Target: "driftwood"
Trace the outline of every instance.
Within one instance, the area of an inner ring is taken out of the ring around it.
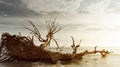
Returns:
[[[100,53],[102,57],[104,57],[108,54],[112,52],[110,52],[105,50],[96,50],[96,46],[95,49],[92,51],[88,51],[86,50],[80,53],[77,53],[77,49],[80,45],[81,41],[80,42],[78,45],[75,45],[74,38],[72,37],[71,36],[73,43],[71,46],[73,50],[73,53],[69,54],[71,53],[66,54],[58,52],[53,52],[49,50],[47,50],[44,48],[51,44],[50,43],[51,40],[55,41],[56,44],[58,48],[60,48],[58,43],[57,42],[53,37],[54,34],[61,30],[55,22],[49,23],[47,23],[48,32],[46,36],[46,40],[45,38],[42,38],[41,34],[35,25],[30,21],[29,21],[33,27],[34,28],[33,30],[29,28],[26,27],[26,29],[30,30],[33,35],[34,33],[34,36],[38,38],[39,41],[43,43],[39,46],[37,46],[34,44],[34,40],[33,36],[31,37],[22,36],[19,32],[19,35],[12,35],[8,33],[3,33],[1,38],[0,51],[0,62],[15,61],[13,60],[20,61],[22,60],[27,61],[40,61],[42,62],[57,63],[58,61],[63,62],[72,62],[73,60],[77,60],[82,59],[83,56],[89,54],[93,54]]]
[[[57,61],[66,62],[74,60],[77,60],[82,59],[83,56],[87,54],[99,53],[103,56],[101,57],[105,57],[107,54],[111,53],[105,50],[100,50],[102,51],[98,50],[88,51],[87,50],[80,53],[74,53],[74,50],[72,54],[66,54],[58,52],[53,52],[46,50],[41,49],[39,46],[35,46],[31,38],[29,37],[22,36],[16,35],[11,35],[8,33],[3,33],[2,36],[1,40],[0,53],[0,62],[11,61],[15,60],[19,60],[20,62],[20,60],[33,61],[39,61],[53,63],[57,63]]]

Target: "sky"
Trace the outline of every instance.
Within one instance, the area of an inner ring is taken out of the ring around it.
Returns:
[[[60,25],[62,28],[62,30],[58,33],[55,35],[60,44],[66,45],[68,46],[72,44],[72,42],[70,36],[72,36],[75,38],[76,42],[79,42],[79,40],[83,40],[82,41],[81,45],[86,46],[120,46],[120,5],[120,0],[0,0],[0,28],[1,34],[4,32],[16,33],[20,31],[22,33],[26,35],[26,30],[24,30],[23,24],[29,26],[29,24],[26,19],[26,17],[28,17],[27,19],[29,19],[33,21],[37,26],[39,26],[40,31],[45,31],[45,21],[50,19],[50,17],[57,17],[57,20]]]

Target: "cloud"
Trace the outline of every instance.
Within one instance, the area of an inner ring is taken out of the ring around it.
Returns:
[[[119,0],[50,0],[52,1],[48,0],[23,0],[24,3],[27,4],[27,8],[28,8],[35,11],[40,13],[41,11],[50,12],[59,12],[63,13],[61,12],[76,13],[104,13],[111,12],[117,10],[119,10],[120,2]]]
[[[60,11],[64,12],[62,11],[67,12],[74,12],[78,7],[79,9],[79,5],[82,0],[26,0],[23,2],[27,3],[27,7],[34,10],[38,12],[43,11],[52,12],[50,11],[55,11],[62,12]]]
[[[111,0],[109,7],[108,6],[109,12],[116,12],[120,11],[120,6],[119,8],[120,4],[120,0]]]
[[[82,1],[80,6],[82,7],[79,8],[79,12],[83,11],[91,13],[104,13],[108,11],[108,7],[110,6],[111,0],[93,0],[87,1],[89,0],[84,0],[83,3]]]
[[[23,0],[1,0],[0,3],[0,16],[17,16],[30,15],[37,15],[37,13],[32,10],[31,10],[25,7],[27,6],[25,6],[26,4],[21,1]]]
[[[93,26],[89,25],[87,26],[82,30],[85,31],[100,31],[105,30],[104,27],[100,26],[102,27],[98,26]]]
[[[84,26],[82,30],[85,31],[107,31],[105,32],[112,31],[120,31],[120,26],[116,26],[106,25],[108,26],[104,25],[99,25],[101,24],[97,25],[88,25],[86,24],[85,28]]]
[[[1,0],[0,2],[11,6],[19,8],[24,7],[26,6],[25,2],[24,4],[22,0]]]
[[[63,26],[62,24],[62,29],[63,27],[65,31],[71,31],[75,30],[79,28],[79,30],[81,30],[87,26],[84,24],[64,24]]]

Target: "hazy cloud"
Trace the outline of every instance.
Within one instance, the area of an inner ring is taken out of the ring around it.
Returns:
[[[11,6],[18,8],[24,8],[26,6],[25,2],[24,4],[22,0],[1,0],[0,2],[5,4]]]
[[[111,0],[84,0],[82,1],[80,6],[81,6],[79,9],[79,11],[83,11],[93,13],[103,13],[107,11],[108,11],[108,7],[110,6]]]
[[[18,16],[23,14],[30,15],[38,15],[39,12],[39,15],[43,16],[44,15],[59,14],[74,13],[98,13],[98,14],[102,13],[113,12],[120,11],[120,1],[118,0],[0,0],[0,15],[3,16]]]
[[[34,10],[39,12],[40,11],[49,11],[47,12],[55,11],[59,11],[57,12],[61,11],[59,12],[63,11],[68,12],[74,12],[78,7],[79,9],[79,5],[82,0],[26,0],[23,2],[27,3],[27,7]]]
[[[0,16],[16,16],[29,15],[37,15],[37,13],[32,10],[31,10],[27,8],[26,9],[26,4],[21,1],[23,0],[0,0]]]
[[[27,8],[29,8],[34,10],[38,12],[42,11],[51,12],[53,11],[54,13],[54,11],[59,12],[67,12],[71,13],[71,12],[75,13],[79,12],[86,13],[99,13],[97,12],[101,13],[104,12],[102,13],[107,12],[109,12],[120,9],[120,7],[119,9],[120,4],[119,0],[50,0],[52,1],[46,0],[26,0],[23,2],[27,3]]]

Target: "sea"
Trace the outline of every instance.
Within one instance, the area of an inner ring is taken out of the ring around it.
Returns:
[[[120,47],[98,47],[97,50],[101,50],[103,49],[113,52],[105,57],[106,58],[101,58],[101,55],[99,54],[91,54],[83,56],[83,59],[76,62],[71,63],[67,64],[63,64],[59,62],[56,64],[52,64],[40,62],[37,61],[37,62],[20,61],[15,61],[0,63],[0,67],[119,67],[120,65]],[[78,53],[84,51],[84,50],[88,50],[90,51],[94,50],[94,47],[82,47],[78,49]],[[70,48],[64,48],[63,51],[60,52],[67,53],[72,53],[72,49]],[[50,49],[54,51],[56,50],[57,51],[56,49],[52,48]]]

